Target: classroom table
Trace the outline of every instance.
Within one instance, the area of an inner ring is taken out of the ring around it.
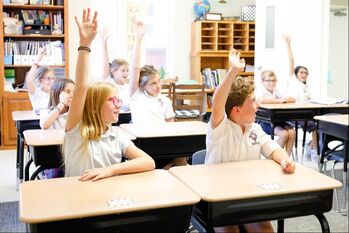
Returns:
[[[23,182],[20,186],[20,197],[19,204],[20,220],[28,224],[31,232],[50,232],[54,231],[61,232],[173,232],[185,232],[189,226],[193,203],[198,203],[200,199],[198,195],[165,170],[155,170],[147,172],[111,177],[94,182],[90,181],[83,182],[78,180],[79,177],[71,177]]]
[[[251,160],[238,162],[204,165],[198,165],[179,167],[173,167],[168,171],[195,191],[201,197],[201,201],[194,206],[192,222],[194,226],[205,229],[208,232],[213,232],[213,227],[257,222],[261,221],[278,220],[278,232],[283,232],[283,219],[288,218],[310,215],[315,215],[320,222],[323,232],[329,232],[330,230],[326,219],[323,213],[331,210],[332,206],[332,190],[341,186],[340,182],[306,167],[296,163],[296,171],[292,174],[286,174],[282,169],[280,165],[271,160]]]
[[[272,126],[271,135],[272,139],[274,139],[274,127],[273,123],[280,121],[309,121],[313,120],[314,116],[329,113],[349,113],[349,104],[330,104],[328,105],[312,103],[285,103],[283,104],[260,104],[256,114],[256,119],[261,121],[270,122]],[[303,134],[303,140],[302,145],[304,148],[305,140],[305,134]],[[296,142],[295,147],[297,152],[297,144],[298,138],[296,133]]]
[[[24,162],[24,137],[23,133],[25,130],[32,129],[40,129],[40,123],[39,125],[40,116],[35,113],[35,112],[31,110],[27,110],[25,111],[13,111],[12,113],[12,117],[15,122],[17,131],[17,142],[16,161],[17,177],[17,181],[18,183],[22,182],[23,178]]]
[[[344,208],[340,211],[344,213],[347,211],[347,201],[348,189],[347,185],[348,179],[347,168],[349,149],[349,114],[341,114],[339,115],[328,115],[316,116],[313,118],[317,121],[318,131],[324,133],[325,135],[329,135],[334,136],[344,141],[344,156],[343,173],[344,193]],[[322,149],[320,163],[323,163],[323,151]]]
[[[119,126],[136,137],[135,144],[141,149],[147,153],[155,159],[172,158],[191,156],[194,152],[207,148],[205,143],[207,128],[207,123],[199,121],[185,121],[181,122],[169,122],[145,124],[122,124]]]
[[[30,180],[32,180],[42,171],[46,169],[54,168],[58,168],[62,165],[63,161],[61,150],[64,141],[65,129],[50,129],[46,130],[38,129],[32,130],[27,130],[23,132],[24,136],[26,142],[29,147],[31,156],[25,167],[25,181],[29,181],[29,167],[33,161],[37,168],[35,172],[31,175]],[[132,135],[126,131],[121,128],[116,126],[111,126],[116,130],[122,133],[127,136],[131,140],[137,139]]]

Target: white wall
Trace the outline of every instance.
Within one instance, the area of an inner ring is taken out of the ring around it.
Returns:
[[[308,68],[310,73],[308,81],[311,91],[313,97],[317,97],[326,95],[327,90],[326,86],[328,46],[328,28],[329,0],[285,0],[281,1],[275,0],[256,0],[257,13],[256,20],[256,34],[255,67],[262,70],[267,69],[271,69],[275,71],[282,84],[288,79],[288,61],[286,45],[282,38],[283,33],[288,32],[292,38],[291,42],[295,60],[295,65],[302,65]],[[266,6],[275,6],[275,45],[274,49],[265,49],[265,38]]]
[[[348,34],[348,0],[345,5],[331,5],[331,9],[341,9],[345,8],[346,15],[340,16],[335,16],[334,12],[330,12],[330,16],[329,43],[329,58],[328,62],[329,66],[328,71],[328,76],[327,83],[328,87],[327,91],[329,97],[333,97],[337,98],[348,99]]]

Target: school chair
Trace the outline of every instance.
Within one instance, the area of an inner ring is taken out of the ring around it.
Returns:
[[[173,84],[178,81],[178,77],[176,76],[172,78],[166,78],[161,80],[161,93],[165,95],[170,98],[171,102],[172,101],[173,95]]]
[[[205,95],[205,88],[204,84],[178,84],[174,83],[173,86],[173,108],[176,115],[174,119],[178,121],[183,120],[201,120],[201,115],[203,112],[203,107]]]
[[[344,142],[337,138],[333,136],[328,135],[324,135],[322,138],[322,146],[319,164],[319,171],[322,172],[326,171],[326,167],[328,162],[332,162],[331,173],[332,178],[336,180],[335,173],[335,168],[336,164],[340,163],[344,163],[344,158],[345,154],[344,147]],[[339,202],[338,193],[337,189],[334,189],[334,197],[336,205],[336,211],[340,213],[340,207]],[[332,142],[337,141],[334,143]],[[333,143],[332,145],[330,144]]]

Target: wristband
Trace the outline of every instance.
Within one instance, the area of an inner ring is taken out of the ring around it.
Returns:
[[[83,50],[90,52],[91,52],[91,49],[89,47],[83,46],[79,46],[78,49],[78,51]]]

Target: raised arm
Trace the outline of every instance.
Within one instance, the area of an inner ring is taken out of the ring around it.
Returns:
[[[145,31],[145,27],[143,23],[144,22],[138,21],[135,24],[135,35],[136,35],[132,60],[130,72],[130,96],[132,97],[139,87],[140,69],[141,49],[141,44]]]
[[[29,94],[32,95],[34,95],[36,89],[35,80],[36,73],[39,66],[39,64],[46,53],[46,51],[45,47],[39,49],[38,54],[36,60],[31,67],[27,75],[26,80],[27,85]]]
[[[110,35],[108,32],[106,27],[102,27],[99,33],[100,39],[102,43],[102,48],[103,66],[103,71],[102,75],[103,79],[107,79],[109,77],[110,71],[109,59],[108,50],[108,45],[107,45]]]
[[[79,30],[80,46],[78,52],[78,57],[76,67],[76,74],[75,83],[76,81],[75,89],[70,108],[68,113],[68,117],[66,125],[66,131],[70,131],[72,129],[81,121],[82,117],[85,100],[88,87],[89,65],[89,49],[91,44],[97,33],[97,12],[95,12],[91,22],[90,15],[90,9],[86,9],[88,10],[83,10],[83,14],[81,23],[75,16],[75,20]]]
[[[295,66],[294,65],[294,59],[292,50],[291,45],[291,38],[288,34],[284,34],[283,37],[284,41],[285,40],[287,47],[288,56],[289,60],[289,73],[291,77],[293,75]]]
[[[244,59],[240,59],[240,53],[234,49],[230,52],[229,57],[230,68],[228,70],[228,71],[223,80],[216,89],[213,96],[212,113],[210,121],[211,126],[213,129],[217,127],[223,119],[224,118],[225,110],[225,104],[231,88],[233,82],[239,72],[243,70],[245,66],[245,62]]]

